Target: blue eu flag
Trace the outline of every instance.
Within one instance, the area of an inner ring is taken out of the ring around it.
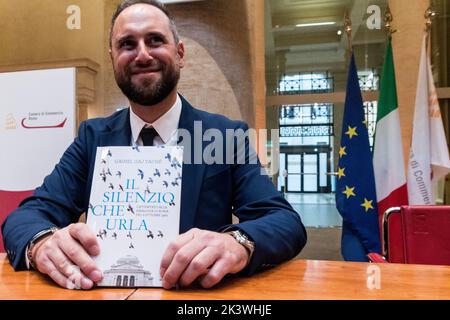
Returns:
[[[380,253],[380,242],[377,204],[372,155],[370,150],[367,123],[364,113],[364,109],[353,53],[352,55],[349,70],[342,130],[341,145],[339,149],[339,162],[337,172],[336,195],[336,206],[343,218],[343,224],[341,248],[343,256],[346,261],[368,261],[366,254],[373,252]]]

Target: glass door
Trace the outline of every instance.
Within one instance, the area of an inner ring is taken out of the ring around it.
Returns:
[[[285,186],[285,192],[302,193],[331,193],[331,181],[329,173],[330,169],[330,152],[316,151],[312,149],[309,151],[298,153],[282,153],[280,159],[282,162],[280,166],[280,174],[279,181],[281,186]]]
[[[301,164],[302,162],[301,155],[297,154],[287,154],[286,157],[287,180],[286,187],[286,192],[302,192],[302,177]]]
[[[318,157],[318,153],[304,153],[302,159],[302,175],[303,177],[302,192],[313,192],[318,193],[318,164],[319,166]]]

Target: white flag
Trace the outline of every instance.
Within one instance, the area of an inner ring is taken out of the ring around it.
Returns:
[[[435,185],[439,179],[443,177],[450,172],[450,163],[449,154],[438,101],[431,70],[430,58],[427,53],[426,46],[427,41],[425,36],[423,41],[420,60],[418,81],[416,97],[412,139],[408,169],[407,183],[409,202],[410,205],[434,205],[436,198],[434,191],[436,190]]]

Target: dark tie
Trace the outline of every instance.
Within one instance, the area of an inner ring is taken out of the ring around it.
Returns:
[[[153,146],[154,140],[155,137],[159,135],[158,134],[156,130],[152,127],[148,128],[143,128],[141,131],[141,136],[143,143],[144,146]]]

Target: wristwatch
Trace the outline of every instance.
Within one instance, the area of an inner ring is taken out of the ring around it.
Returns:
[[[38,243],[38,241],[42,239],[43,237],[54,234],[58,229],[57,227],[51,227],[53,228],[46,229],[39,232],[32,238],[28,245],[26,250],[26,254],[28,261],[28,263],[31,268],[36,269],[32,254],[34,246]]]
[[[248,262],[249,263],[254,251],[255,246],[254,242],[250,240],[248,236],[243,232],[239,230],[232,230],[234,231],[226,232],[235,238],[235,240],[247,249],[249,253],[249,257],[247,263],[248,266]]]

